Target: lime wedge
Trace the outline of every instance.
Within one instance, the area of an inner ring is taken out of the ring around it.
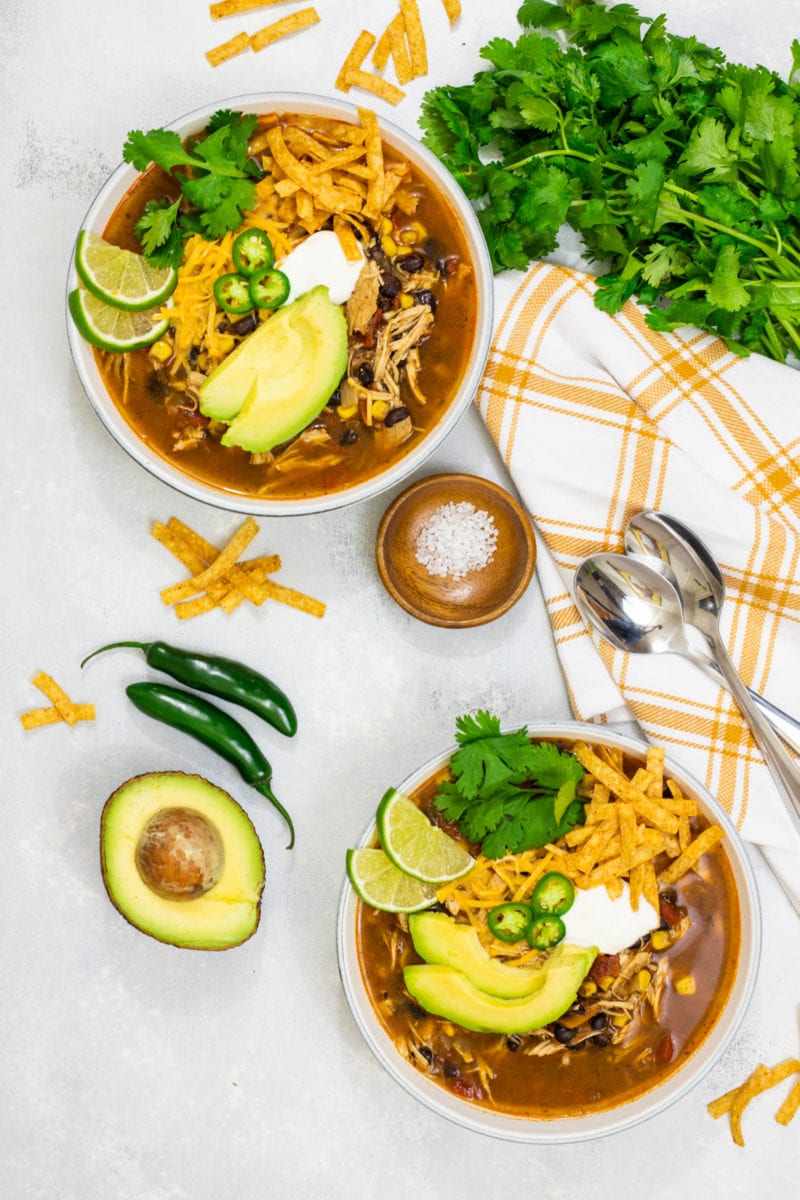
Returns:
[[[168,330],[170,322],[168,317],[162,317],[160,307],[144,312],[130,312],[109,306],[84,289],[80,288],[70,292],[68,299],[69,309],[76,326],[83,337],[94,346],[111,352],[126,352],[136,350],[152,344]]]
[[[108,305],[129,312],[146,311],[165,301],[174,290],[178,275],[174,268],[159,268],[152,265],[146,257],[111,244],[95,234],[83,229],[77,238],[75,264],[81,280],[88,291]]]
[[[347,874],[354,889],[362,900],[373,907],[384,911],[409,913],[430,907],[436,903],[436,890],[432,885],[421,882],[410,877],[393,865],[382,850],[369,848],[347,850],[346,861]]]
[[[379,839],[387,856],[398,869],[415,879],[427,883],[442,884],[458,878],[467,872],[473,864],[473,858],[459,843],[431,823],[420,809],[406,796],[392,788],[386,792],[378,808],[376,818]]]

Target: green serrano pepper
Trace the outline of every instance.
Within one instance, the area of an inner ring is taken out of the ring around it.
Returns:
[[[288,813],[276,798],[271,789],[272,767],[246,729],[232,717],[201,697],[169,685],[156,683],[135,683],[126,687],[126,694],[137,708],[150,717],[191,736],[232,764],[248,784],[269,800],[286,822],[290,832],[289,849],[293,846],[295,837],[293,823]]]
[[[122,641],[104,646],[87,656],[81,664],[82,668],[94,656],[115,648],[132,647],[142,651],[149,665],[188,686],[242,706],[262,718],[284,735],[292,737],[297,730],[297,717],[290,700],[280,688],[262,674],[234,660],[218,656],[206,655],[173,647],[161,641],[146,643],[135,641]]]

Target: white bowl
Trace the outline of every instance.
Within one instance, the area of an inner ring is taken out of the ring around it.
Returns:
[[[725,829],[724,845],[738,892],[741,920],[741,943],[739,959],[729,999],[712,1030],[687,1062],[664,1081],[636,1099],[607,1110],[581,1117],[539,1120],[496,1113],[458,1098],[420,1072],[400,1055],[375,1014],[361,977],[356,940],[357,898],[349,882],[345,879],[338,912],[337,944],[340,974],[345,994],[358,1027],[371,1050],[393,1079],[434,1112],[472,1131],[511,1141],[533,1143],[568,1143],[599,1138],[632,1127],[656,1115],[686,1095],[715,1064],[737,1032],[754,991],[761,946],[760,908],[754,876],[741,840],[729,819],[705,788],[669,758],[664,770],[687,794],[696,800],[707,817]],[[604,727],[576,723],[528,724],[529,733],[533,738],[582,739],[592,744],[617,747],[634,757],[645,757],[646,744]],[[398,787],[404,794],[413,791],[447,764],[456,746],[421,766]],[[371,845],[377,833],[372,821],[359,841],[359,846]]]
[[[491,264],[481,228],[464,193],[444,166],[412,136],[381,118],[380,125],[385,142],[409,160],[434,183],[438,191],[445,196],[461,221],[475,274],[478,306],[474,344],[458,393],[441,418],[417,446],[384,471],[352,487],[326,495],[304,499],[271,500],[224,491],[190,477],[152,451],[124,419],[105,388],[90,345],[83,340],[67,312],[69,342],[75,366],[86,395],[109,433],[137,462],[161,480],[194,499],[238,512],[267,516],[307,514],[330,510],[373,496],[392,487],[415,471],[455,426],[475,394],[488,356],[492,326],[493,286]],[[313,114],[358,123],[357,108],[345,102],[303,93],[270,93],[244,95],[216,102],[185,115],[168,125],[184,138],[203,129],[214,112],[222,108],[262,114],[279,111]],[[129,164],[121,164],[106,181],[87,212],[81,227],[101,234],[116,207],[138,176]],[[67,292],[77,286],[73,249]]]

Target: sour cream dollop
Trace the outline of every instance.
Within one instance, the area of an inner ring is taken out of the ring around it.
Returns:
[[[623,881],[623,894],[617,899],[611,899],[605,887],[601,886],[590,889],[576,888],[573,905],[562,917],[566,929],[565,942],[582,946],[597,946],[601,953],[615,954],[629,947],[648,933],[658,928],[661,920],[660,915],[644,897],[640,897],[638,911],[632,910],[628,884]]]
[[[289,301],[295,300],[316,286],[328,286],[331,301],[338,305],[343,304],[350,298],[363,265],[363,255],[356,261],[347,260],[336,233],[324,230],[312,234],[291,251],[277,266],[288,277],[290,284]]]

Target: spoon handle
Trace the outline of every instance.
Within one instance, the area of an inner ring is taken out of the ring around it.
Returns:
[[[800,721],[790,715],[750,688],[746,688],[751,700],[757,706],[771,726],[789,746],[800,754]],[[694,661],[714,682],[727,688],[728,683],[716,661],[704,655],[702,659],[698,658]]]
[[[791,758],[776,734],[752,699],[724,645],[719,639],[707,636],[709,645],[729,688],[759,747],[769,768],[793,825],[800,833],[800,770]]]

